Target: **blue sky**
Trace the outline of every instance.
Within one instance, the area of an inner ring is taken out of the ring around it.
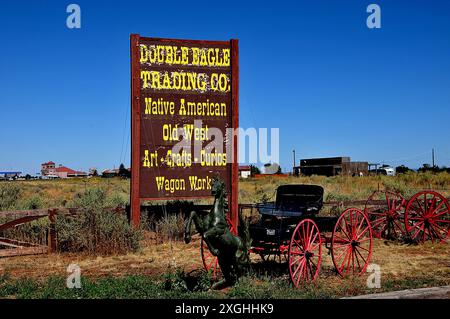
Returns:
[[[254,127],[280,128],[280,152],[282,168],[290,170],[292,163],[292,150],[296,148],[297,158],[329,156],[350,156],[354,159],[416,167],[431,161],[431,147],[436,149],[437,164],[450,166],[450,18],[450,3],[446,1],[383,1],[373,0],[269,2],[221,1],[6,1],[0,2],[0,104],[2,123],[0,127],[0,170],[19,170],[33,174],[39,171],[39,163],[50,160],[78,169],[117,167],[123,161],[129,164],[129,110],[130,106],[129,33],[158,37],[222,40],[237,38],[240,42],[240,123],[243,128]],[[382,29],[368,29],[366,25],[366,6],[374,2],[381,6]],[[72,2],[81,6],[82,28],[78,30],[66,28],[66,8]]]

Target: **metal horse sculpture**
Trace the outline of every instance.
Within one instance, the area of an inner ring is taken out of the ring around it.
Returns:
[[[215,196],[213,207],[209,213],[201,213],[194,211],[191,212],[186,222],[184,236],[186,244],[191,241],[191,224],[194,220],[195,229],[199,232],[213,255],[218,257],[218,262],[225,279],[213,285],[213,289],[223,288],[234,284],[237,280],[250,265],[249,251],[250,245],[250,237],[247,225],[241,216],[239,216],[240,224],[238,228],[239,237],[231,233],[225,217],[225,210],[227,205],[225,199],[226,198],[225,185],[222,181],[215,179],[213,183],[211,194]]]

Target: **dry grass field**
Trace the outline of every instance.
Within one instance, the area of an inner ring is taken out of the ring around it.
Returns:
[[[446,173],[433,174],[429,173],[409,173],[393,177],[383,176],[347,177],[343,176],[329,177],[318,176],[306,177],[269,178],[257,179],[244,179],[239,182],[239,203],[254,203],[266,200],[273,200],[275,190],[278,185],[285,184],[315,184],[323,186],[325,190],[325,200],[341,200],[366,199],[375,189],[387,189],[399,192],[407,199],[419,190],[428,189],[438,190],[446,197],[450,196],[450,174]],[[103,188],[111,198],[112,202],[127,202],[129,195],[129,180],[113,178],[109,179],[95,178],[88,179],[46,180],[19,181],[14,183],[19,189],[18,199],[13,209],[28,209],[31,203],[35,203],[39,208],[72,207],[75,194],[91,188]],[[0,182],[0,186],[11,183]],[[205,200],[198,200],[195,202],[205,202]],[[0,211],[6,209],[0,206]]]
[[[278,264],[264,264],[258,255],[252,255],[253,271],[233,288],[217,292],[182,290],[166,289],[168,280],[174,282],[183,274],[200,274],[202,267],[198,236],[188,245],[176,239],[160,242],[160,234],[144,229],[140,247],[137,251],[118,254],[99,254],[83,252],[62,252],[50,255],[24,256],[0,259],[0,297],[41,298],[44,291],[56,298],[73,298],[64,290],[64,279],[67,275],[66,269],[69,264],[75,263],[80,266],[86,285],[93,289],[82,292],[81,297],[126,297],[127,294],[137,298],[180,297],[198,297],[215,298],[220,297],[265,298],[333,298],[374,292],[440,285],[450,285],[450,243],[428,243],[418,245],[411,245],[380,240],[374,242],[372,261],[381,267],[381,289],[368,289],[366,285],[368,274],[359,277],[339,278],[332,267],[331,257],[323,250],[322,268],[317,283],[297,289],[290,287],[286,263]],[[419,190],[430,188],[438,190],[446,197],[450,196],[450,174],[407,174],[395,177],[378,176],[368,177],[319,177],[251,179],[240,181],[239,188],[240,203],[253,203],[273,200],[275,188],[280,184],[291,183],[320,184],[325,188],[325,201],[340,200],[365,199],[376,189],[388,189],[401,192],[407,199]],[[92,178],[83,180],[25,181],[16,183],[19,193],[13,204],[1,210],[19,209],[37,208],[72,207],[78,194],[92,188],[102,188],[106,194],[106,202],[114,204],[127,203],[129,180]],[[119,292],[106,289],[116,285],[120,286]],[[137,288],[132,283],[140,282]]]

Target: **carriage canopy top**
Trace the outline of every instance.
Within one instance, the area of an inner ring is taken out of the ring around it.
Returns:
[[[324,191],[323,187],[316,185],[311,185],[298,184],[294,185],[282,185],[277,188],[276,195],[276,201],[274,202],[263,204],[259,204],[258,207],[261,214],[266,214],[284,217],[299,216],[310,214],[315,214],[319,212],[323,205],[323,197]]]

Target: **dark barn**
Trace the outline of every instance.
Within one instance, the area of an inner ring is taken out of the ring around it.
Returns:
[[[298,176],[301,175],[307,176],[316,175],[333,176],[340,175],[353,176],[368,175],[368,162],[352,162],[350,157],[331,157],[327,158],[300,159],[300,166],[294,166],[294,175]]]

